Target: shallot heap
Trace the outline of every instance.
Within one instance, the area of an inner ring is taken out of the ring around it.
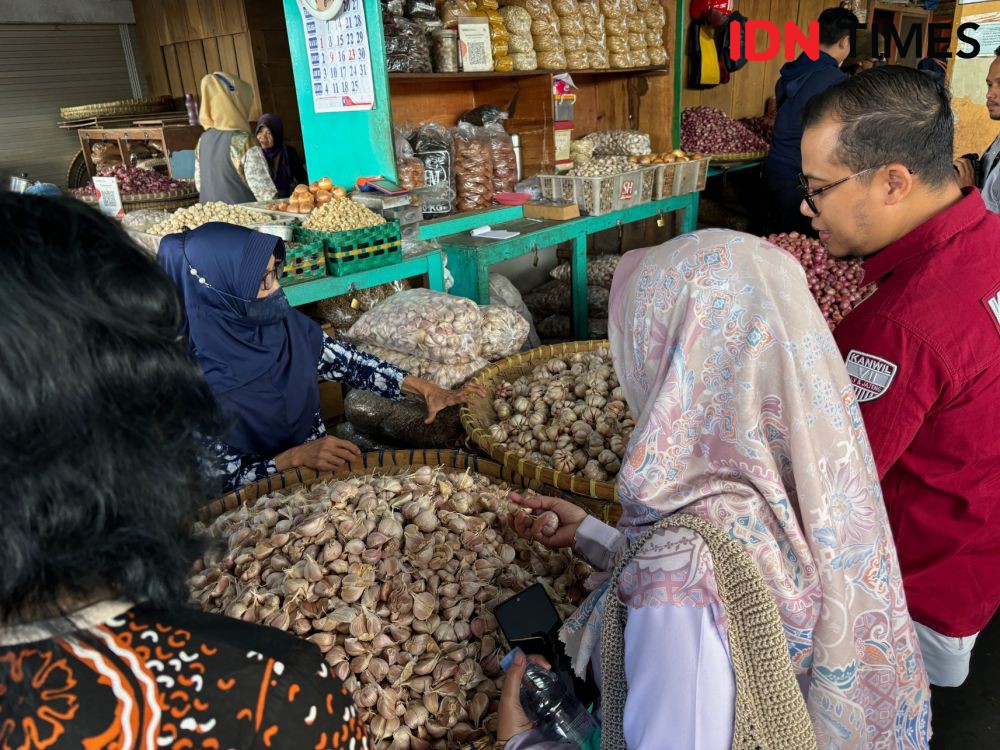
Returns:
[[[703,106],[685,108],[681,114],[681,147],[688,151],[699,151],[710,154],[734,154],[755,152],[768,150],[769,144],[745,125],[732,119],[725,113],[715,108]]]

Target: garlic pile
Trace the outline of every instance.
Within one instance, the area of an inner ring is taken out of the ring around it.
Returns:
[[[220,222],[244,226],[255,226],[274,221],[273,216],[220,202],[209,202],[178,209],[167,219],[145,229],[146,233],[159,236],[177,233],[187,229],[193,229],[210,222]]]
[[[564,617],[582,597],[581,584],[591,569],[567,550],[553,551],[518,537],[506,525],[507,489],[476,473],[453,473],[424,466],[408,473],[354,477],[270,494],[217,518],[207,529],[229,546],[224,556],[206,557],[190,581],[194,597],[204,609],[295,633],[316,644],[354,699],[380,750],[420,750],[453,748],[494,728],[502,676],[498,661],[502,653],[492,606],[539,580]]]
[[[305,228],[314,230],[335,232],[386,224],[385,219],[362,204],[348,198],[333,198],[314,209],[303,224]]]
[[[588,479],[603,481],[612,479],[617,475],[634,423],[612,367],[607,349],[600,349],[593,353],[576,353],[564,358],[550,359],[513,383],[504,382],[494,395],[493,407],[499,421],[487,431],[494,442],[527,459],[565,473],[579,473]]]

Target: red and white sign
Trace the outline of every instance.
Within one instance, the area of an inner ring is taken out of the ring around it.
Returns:
[[[632,199],[634,195],[635,181],[631,179],[623,181],[621,185],[621,192],[620,196],[621,200],[628,200]]]

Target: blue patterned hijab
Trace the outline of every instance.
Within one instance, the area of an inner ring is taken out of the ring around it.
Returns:
[[[222,440],[242,453],[267,458],[307,440],[319,405],[317,368],[322,346],[322,332],[317,324],[289,306],[282,289],[261,300],[256,297],[271,256],[284,260],[284,244],[279,238],[224,223],[210,223],[188,232],[164,237],[159,250],[160,263],[179,289],[187,313],[181,332],[186,335],[191,353],[199,363],[230,426]]]

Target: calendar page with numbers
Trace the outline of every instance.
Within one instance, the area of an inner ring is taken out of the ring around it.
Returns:
[[[334,19],[327,21],[319,19],[312,15],[302,0],[298,3],[304,27],[315,113],[372,110],[375,105],[374,89],[367,26],[362,0],[344,0],[343,9]]]

